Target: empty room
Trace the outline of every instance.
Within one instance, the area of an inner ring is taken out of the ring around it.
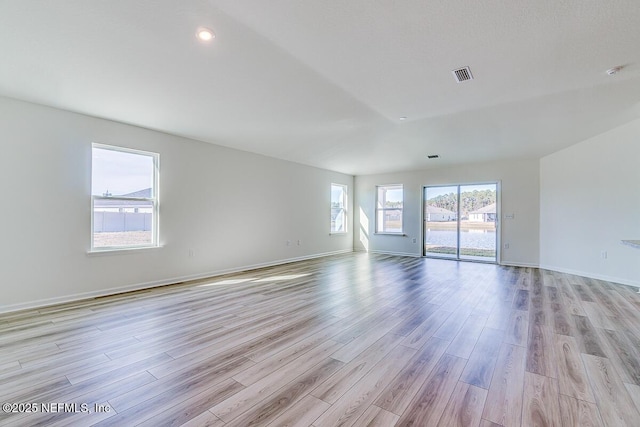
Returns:
[[[472,1],[468,0],[271,0],[4,0],[0,2],[0,178],[2,241],[0,248],[0,426],[472,426],[640,426],[640,2],[567,0]]]

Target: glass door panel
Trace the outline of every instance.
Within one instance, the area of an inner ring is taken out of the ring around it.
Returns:
[[[496,248],[497,236],[496,231],[497,199],[497,184],[483,184],[479,185],[460,185],[460,259],[469,260],[496,262]]]
[[[443,186],[441,187],[425,187],[424,203],[424,254],[429,256],[458,259],[458,186]]]

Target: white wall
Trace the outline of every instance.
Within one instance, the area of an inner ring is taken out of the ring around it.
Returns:
[[[0,256],[1,285],[0,312],[106,293],[110,290],[131,288],[205,276],[232,270],[353,249],[353,234],[330,236],[330,183],[347,184],[353,195],[353,177],[113,122],[0,97],[0,139],[3,149],[0,158],[1,235]],[[163,248],[106,255],[87,255],[90,244],[90,206],[91,142],[117,145],[160,153],[160,242]],[[188,257],[190,248],[196,254]]]
[[[502,219],[501,242],[510,244],[510,248],[501,250],[501,262],[505,264],[531,266],[537,266],[539,261],[539,164],[537,160],[507,161],[477,164],[460,167],[450,167],[419,171],[379,175],[358,176],[355,180],[354,243],[354,249],[395,253],[421,256],[421,232],[422,188],[426,185],[462,184],[480,182],[500,181],[502,214],[514,214],[514,219]],[[375,185],[404,184],[404,236],[375,235]],[[411,243],[414,237],[417,243]]]
[[[540,192],[541,198],[540,267],[632,285],[640,286],[640,250],[621,244],[621,240],[640,240],[640,119],[545,157],[540,160],[541,180]],[[602,258],[601,251],[607,251],[607,259]]]

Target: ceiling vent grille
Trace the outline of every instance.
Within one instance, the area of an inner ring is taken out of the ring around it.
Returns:
[[[460,83],[465,81],[472,80],[473,78],[469,67],[465,67],[460,69],[452,70],[452,72],[457,82]]]

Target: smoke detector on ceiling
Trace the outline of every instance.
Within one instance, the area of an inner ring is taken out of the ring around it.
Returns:
[[[459,68],[461,69],[452,70],[452,72],[456,80],[456,82],[460,83],[466,81],[474,79],[468,66],[467,67]]]
[[[622,70],[623,66],[617,66],[607,70],[606,72],[608,75],[612,75],[616,74]]]

